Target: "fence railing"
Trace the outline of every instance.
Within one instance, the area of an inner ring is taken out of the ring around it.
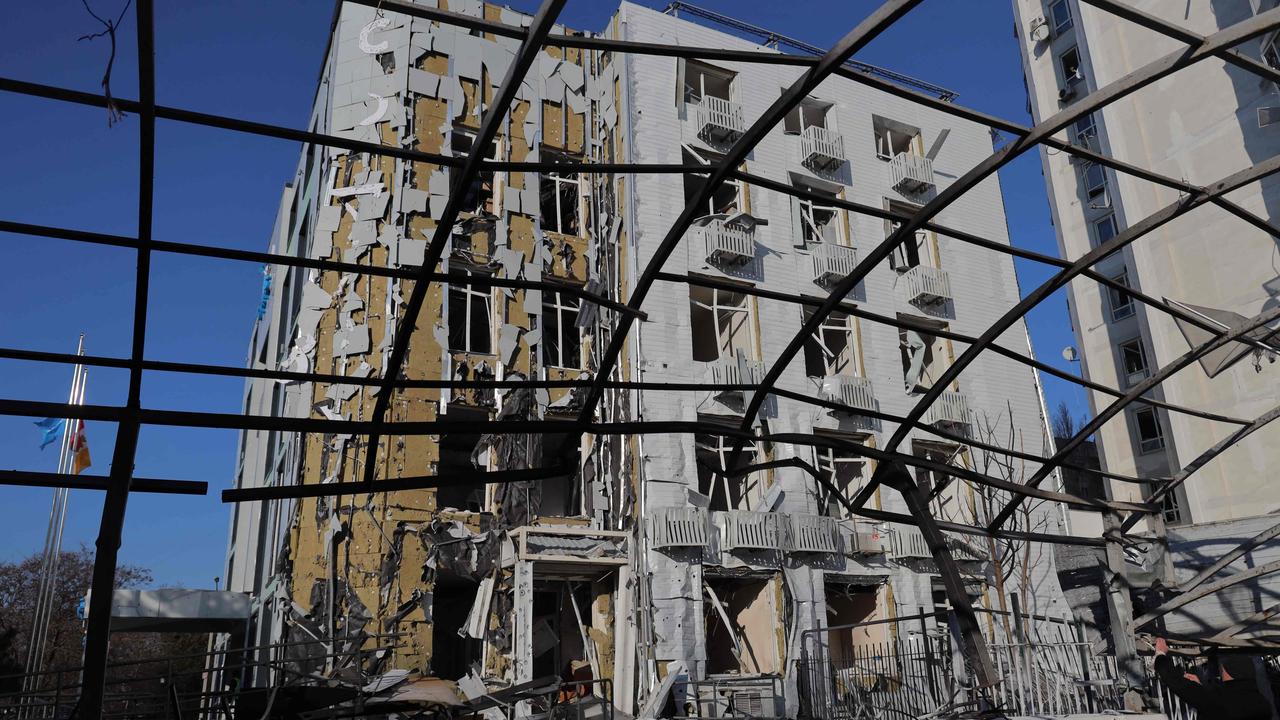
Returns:
[[[934,184],[932,159],[912,153],[903,152],[897,154],[890,163],[891,179],[891,185],[894,189],[905,192],[921,192]]]
[[[708,95],[704,95],[697,102],[691,103],[695,109],[695,115],[698,125],[698,133],[706,139],[716,140],[733,138],[745,132],[745,122],[741,105],[723,98]]]
[[[816,126],[807,126],[801,134],[801,153],[803,163],[812,167],[824,168],[843,163],[845,159],[843,140],[841,135],[825,128]]]

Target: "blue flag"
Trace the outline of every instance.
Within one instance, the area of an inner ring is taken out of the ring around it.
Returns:
[[[63,431],[65,423],[64,419],[47,418],[33,423],[44,430],[40,449],[42,450],[58,440]]]

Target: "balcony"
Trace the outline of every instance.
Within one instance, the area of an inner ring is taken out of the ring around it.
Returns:
[[[724,536],[723,549],[727,551],[738,550],[779,550],[783,548],[780,541],[779,514],[767,512],[743,511],[726,511],[721,514],[724,520]]]
[[[908,302],[914,305],[923,306],[942,304],[953,298],[948,274],[944,269],[921,265],[917,265],[907,269],[900,277],[904,293]]]
[[[845,156],[842,136],[826,128],[815,126],[810,126],[805,128],[801,134],[801,154],[802,164],[816,171],[829,170],[836,168],[845,162]]]
[[[823,394],[827,400],[841,404],[857,410],[876,411],[876,400],[871,382],[868,378],[853,376],[845,376],[835,375],[824,378],[823,387]]]
[[[853,272],[857,264],[857,256],[855,248],[824,242],[813,247],[812,253],[815,281],[825,287],[838,281]]]
[[[691,115],[695,118],[698,137],[710,143],[733,142],[745,132],[745,125],[742,107],[738,104],[716,96],[704,95],[699,101],[688,103],[693,111]]]
[[[949,426],[968,431],[970,408],[966,394],[958,392],[944,391],[928,409],[924,416],[924,422],[931,425]]]
[[[784,516],[787,529],[787,550],[796,553],[839,553],[840,543],[839,523],[835,518],[819,515],[794,514]]]
[[[766,373],[766,367],[763,362],[748,360],[743,357],[721,357],[709,363],[712,384],[721,385],[757,385],[761,383]]]
[[[696,507],[666,507],[651,510],[652,514],[649,520],[651,545],[655,548],[706,547],[709,539],[709,524],[707,510]]]
[[[896,560],[932,559],[933,555],[930,551],[921,531],[917,528],[905,525],[895,525],[891,532],[891,557]]]
[[[708,262],[719,265],[739,266],[748,264],[755,259],[755,244],[753,231],[736,223],[731,224],[719,217],[713,217],[696,229],[702,235]]]
[[[895,190],[905,193],[918,193],[926,190],[934,185],[933,175],[932,160],[926,157],[904,152],[896,155],[890,163],[891,185]]]

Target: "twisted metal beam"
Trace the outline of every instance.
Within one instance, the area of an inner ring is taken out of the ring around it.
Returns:
[[[383,382],[373,410],[373,422],[380,424],[387,411],[408,351],[409,344],[430,285],[429,277],[440,260],[464,201],[464,190],[478,175],[483,156],[503,123],[529,69],[543,47],[543,42],[553,29],[556,18],[567,0],[543,0],[490,106],[485,113],[471,149],[461,170],[450,171],[450,193],[442,215],[438,218],[421,267],[420,278],[416,283],[396,329],[392,351],[387,363],[382,369]],[[382,435],[376,429],[370,436],[363,469],[364,481],[372,486],[376,473],[376,459]]]

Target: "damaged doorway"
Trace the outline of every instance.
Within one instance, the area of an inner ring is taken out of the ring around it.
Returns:
[[[557,577],[542,575],[535,570],[533,589],[531,647],[532,677],[539,678],[553,675],[567,682],[586,682],[613,678],[613,643],[615,572],[611,569],[606,571]],[[596,694],[591,686],[585,685],[572,692],[582,696]]]
[[[781,672],[779,643],[781,639],[780,616],[778,597],[779,585],[774,577],[707,577],[704,582],[704,620],[708,675],[748,675],[777,674]]]
[[[481,666],[483,646],[481,641],[464,635],[472,607],[476,600],[480,584],[472,580],[449,573],[440,573],[436,575],[432,596],[432,651],[430,665],[432,675],[438,678],[456,681],[466,676],[473,665]]]
[[[859,649],[884,643],[888,640],[889,623],[867,624],[884,618],[881,609],[881,587],[828,580],[824,585],[827,613],[827,637],[830,655],[834,667],[850,667]]]

